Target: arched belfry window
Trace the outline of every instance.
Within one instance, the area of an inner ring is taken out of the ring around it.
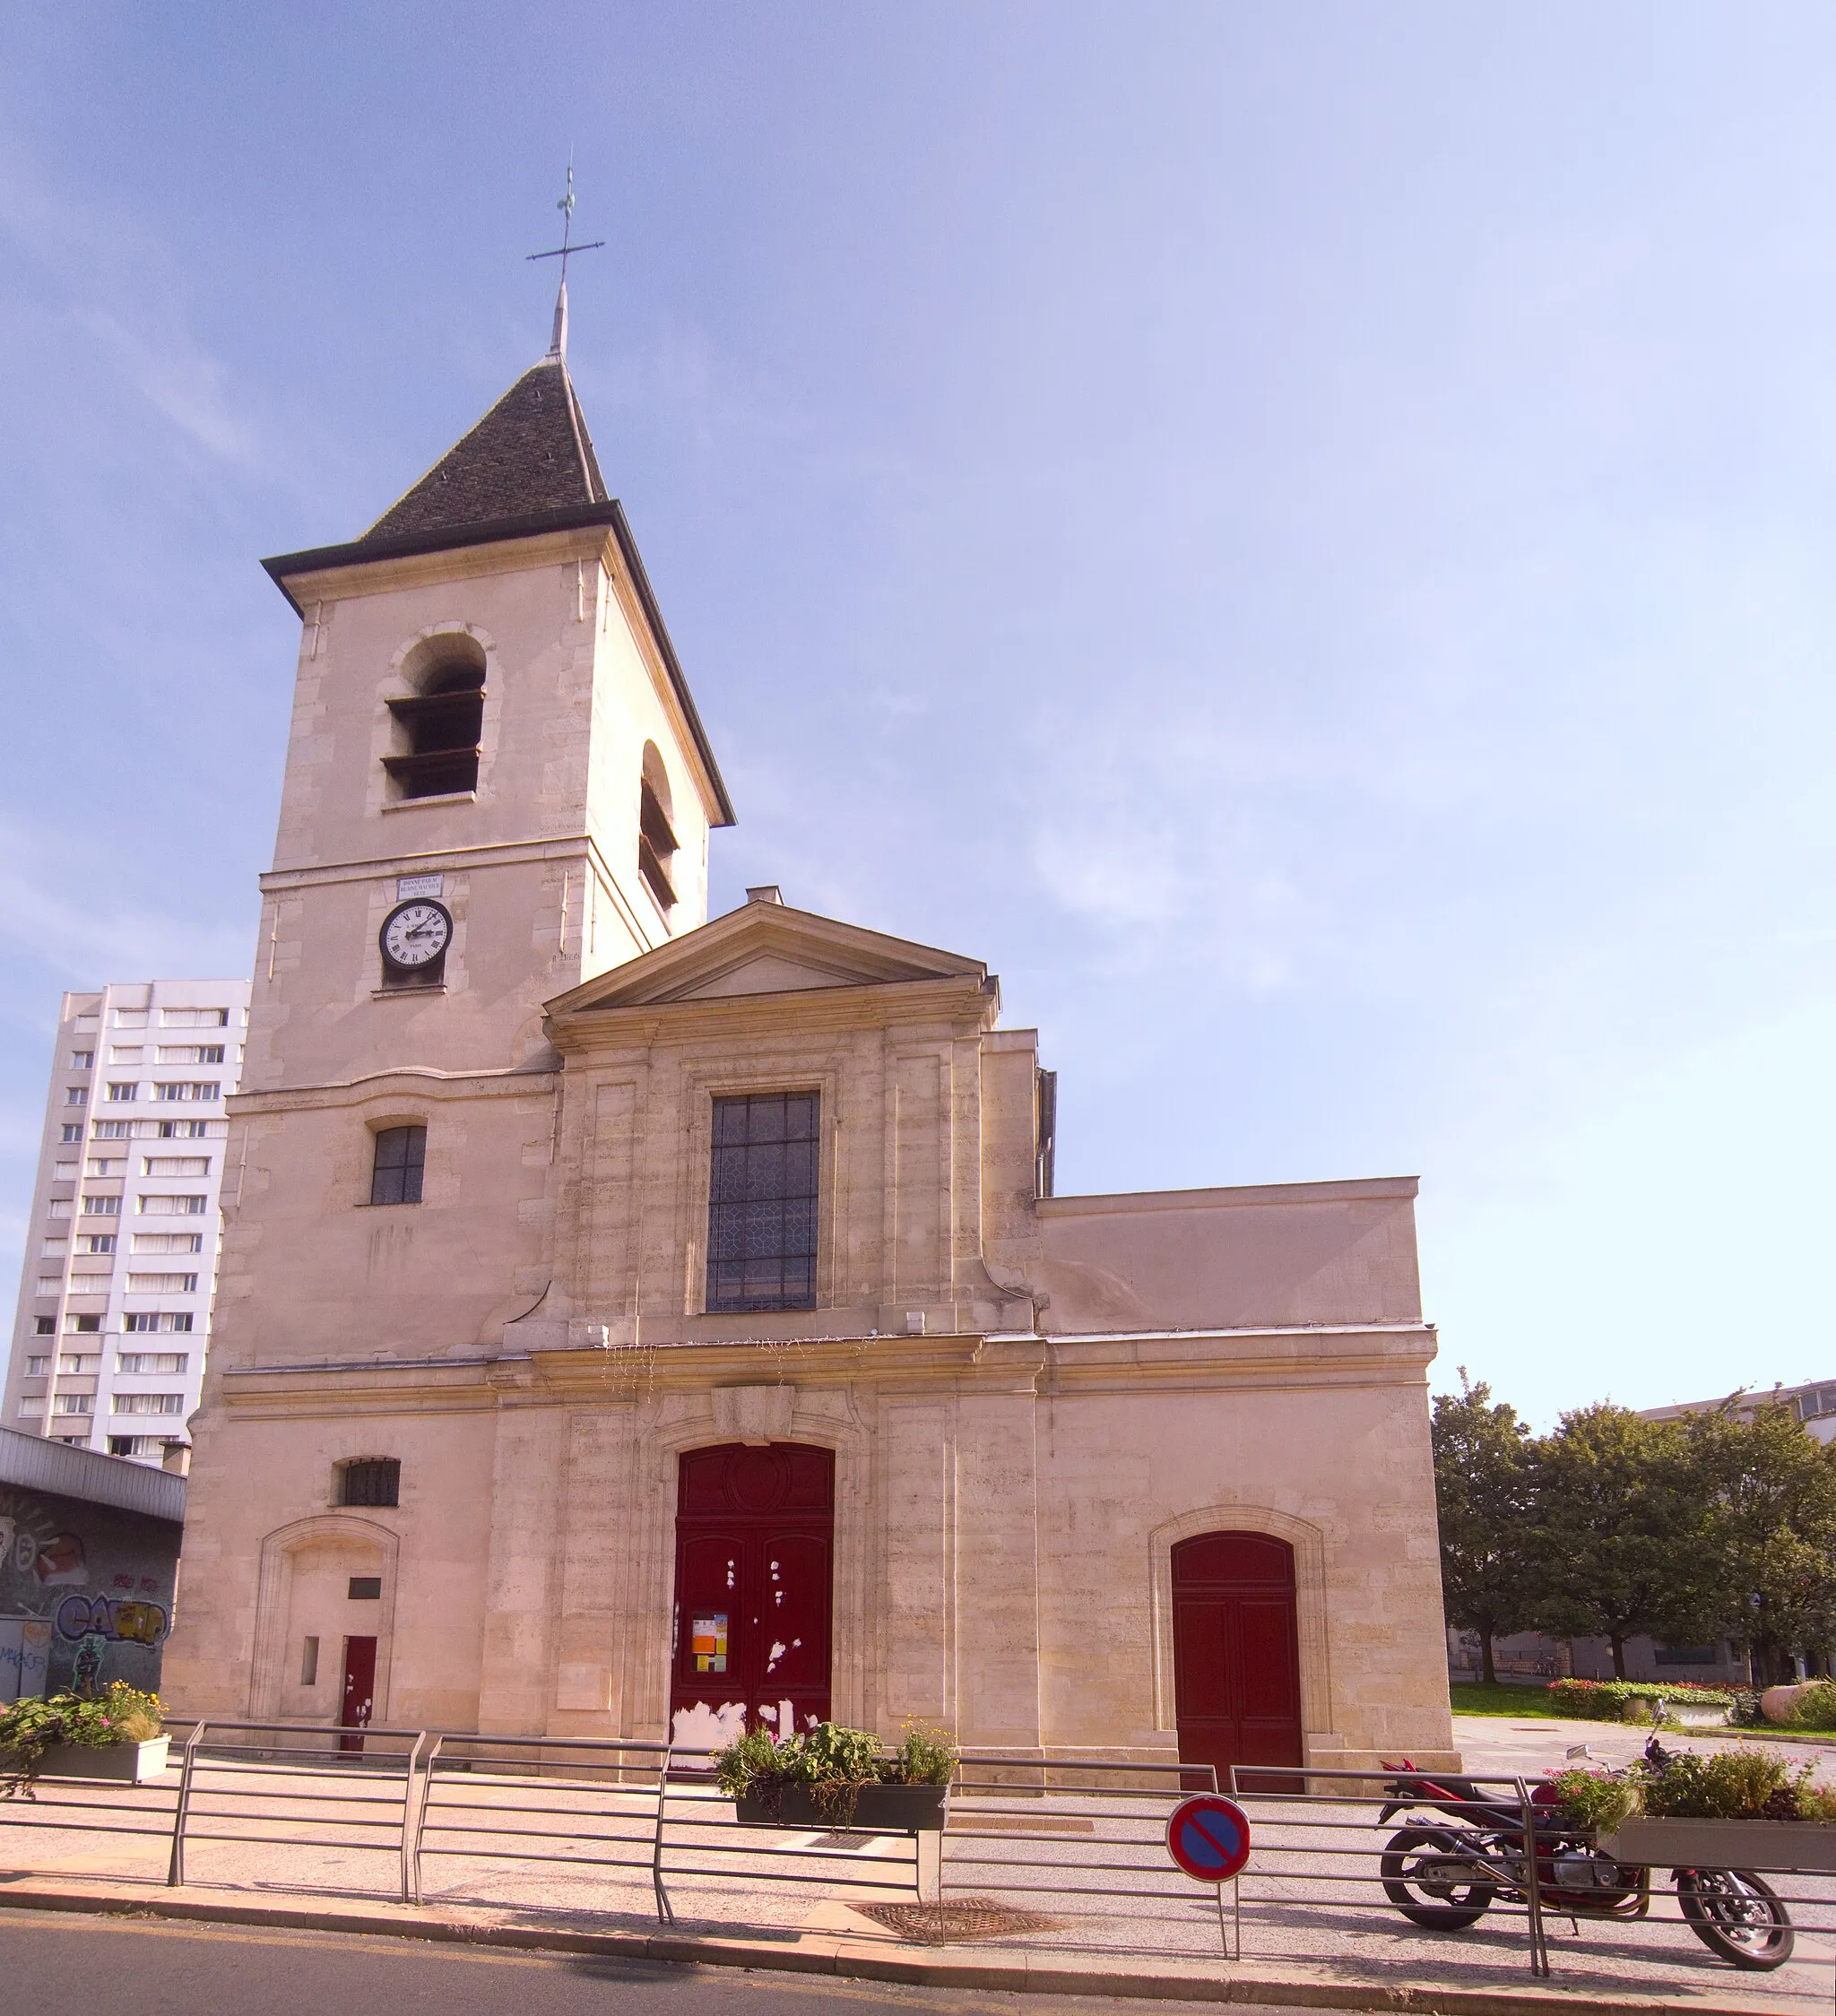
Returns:
[[[654,743],[645,743],[640,784],[638,852],[639,872],[661,910],[666,914],[678,901],[673,883],[672,862],[680,846],[671,819],[671,798],[666,770]]]
[[[419,655],[421,662],[409,672],[416,692],[387,702],[394,724],[396,748],[382,760],[401,798],[412,799],[472,791],[477,784],[484,699],[485,660],[482,649],[469,636],[437,636]]]

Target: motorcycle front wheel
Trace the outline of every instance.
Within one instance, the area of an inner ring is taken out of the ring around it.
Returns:
[[[1674,1873],[1681,1909],[1693,1932],[1714,1952],[1742,1970],[1770,1971],[1784,1964],[1792,1953],[1795,1937],[1785,1905],[1759,1876],[1746,1872],[1681,1869]]]
[[[1381,1861],[1381,1876],[1387,1897],[1410,1921],[1427,1929],[1457,1930],[1475,1924],[1496,1898],[1496,1886],[1479,1866],[1459,1853],[1457,1834],[1407,1827],[1390,1838]]]

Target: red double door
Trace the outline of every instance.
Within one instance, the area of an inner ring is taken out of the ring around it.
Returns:
[[[1303,1761],[1294,1555],[1288,1544],[1267,1535],[1225,1531],[1198,1536],[1177,1544],[1172,1553],[1175,1695],[1181,1761],[1217,1766],[1220,1789],[1228,1792],[1231,1764],[1299,1765]],[[1260,1776],[1245,1783],[1245,1791],[1301,1791],[1300,1778]]]
[[[829,1718],[834,1484],[833,1451],[794,1442],[752,1446],[734,1443],[691,1450],[679,1459],[674,1635],[671,1697],[671,1726],[690,1741],[708,1725],[693,1710],[740,1707],[749,1726],[803,1728]],[[676,1718],[685,1709],[692,1718],[686,1729]]]

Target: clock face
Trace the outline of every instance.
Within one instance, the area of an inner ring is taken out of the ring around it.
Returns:
[[[420,900],[399,904],[385,919],[379,938],[384,957],[394,966],[404,969],[418,969],[440,956],[446,949],[452,935],[452,918],[444,906],[437,902]]]

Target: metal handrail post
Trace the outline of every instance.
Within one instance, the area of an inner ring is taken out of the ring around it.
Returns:
[[[664,1807],[673,1746],[672,1742],[666,1747],[659,1767],[657,1803],[655,1815],[653,1851],[653,1878],[657,1916],[662,1924],[674,1925],[675,1917],[663,1877],[663,1860]]]
[[[180,1887],[184,1882],[184,1834],[194,1777],[196,1749],[205,1731],[207,1722],[200,1720],[186,1741],[183,1753],[180,1785],[175,1808],[174,1827],[167,1881],[169,1887]]]
[[[1516,1781],[1521,1807],[1526,1868],[1526,1892],[1532,1976],[1547,1978],[1551,1973],[1543,1917],[1534,1808],[1526,1781],[1520,1777]]]
[[[435,1769],[445,1739],[445,1734],[435,1734],[423,1769],[421,1795],[416,1810],[411,1853],[411,1903],[422,1905],[422,1847],[427,1813],[430,1801]]]
[[[416,1769],[422,1745],[428,1741],[428,1732],[420,1730],[408,1756],[405,1772],[401,1836],[401,1897],[403,1903],[418,1901],[413,1893],[411,1849],[411,1846],[415,1803]]]

